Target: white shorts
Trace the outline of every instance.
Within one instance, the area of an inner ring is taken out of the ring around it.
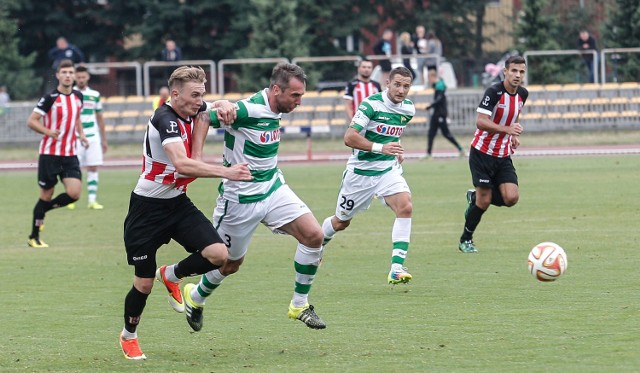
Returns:
[[[264,200],[258,202],[241,204],[227,200],[222,197],[217,197],[217,204],[213,214],[213,224],[228,249],[230,260],[237,260],[245,256],[248,249],[251,238],[260,222],[277,234],[287,234],[278,229],[303,215],[311,212],[304,202],[285,184]]]
[[[103,165],[103,155],[101,143],[99,136],[93,136],[88,138],[89,143],[89,147],[85,148],[81,143],[80,140],[77,140],[76,153],[81,167],[90,166],[99,166]]]
[[[402,174],[402,168],[395,168],[379,176],[365,176],[356,174],[348,170],[344,170],[341,188],[338,197],[336,207],[335,216],[342,221],[350,220],[358,213],[368,209],[373,198],[378,197],[384,204],[384,197],[394,195],[403,192],[411,193],[408,185]]]

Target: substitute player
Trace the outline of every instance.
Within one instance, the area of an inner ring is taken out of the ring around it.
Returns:
[[[45,213],[53,209],[65,206],[79,199],[82,187],[80,166],[76,153],[76,140],[78,136],[82,145],[86,148],[89,144],[84,134],[80,118],[80,114],[83,104],[83,94],[73,88],[75,73],[74,63],[70,60],[63,60],[58,64],[56,75],[58,82],[57,88],[41,98],[28,119],[27,123],[29,128],[43,135],[39,148],[38,173],[38,184],[40,188],[39,199],[34,208],[33,213],[32,230],[28,241],[28,245],[35,248],[45,248],[49,246],[39,238],[40,231],[44,225]],[[53,198],[54,189],[59,178],[66,191]]]
[[[77,155],[81,166],[87,168],[87,187],[88,209],[99,210],[105,208],[101,204],[97,202],[97,195],[99,183],[98,171],[98,167],[103,164],[103,154],[107,152],[108,147],[105,129],[105,124],[102,112],[102,106],[99,92],[89,87],[90,74],[85,66],[78,66],[76,69],[76,89],[80,91],[83,95],[83,106],[80,118],[85,135],[90,145],[87,149],[78,142],[77,147]],[[68,208],[73,209],[75,204],[68,204]]]
[[[504,73],[505,79],[487,89],[477,109],[476,129],[469,154],[469,163],[474,189],[467,191],[468,206],[465,212],[465,223],[458,247],[462,253],[476,253],[477,249],[473,241],[473,234],[483,215],[490,205],[511,207],[517,203],[519,198],[518,178],[510,156],[520,144],[519,137],[524,129],[518,121],[520,113],[528,96],[528,91],[521,86],[525,74],[526,66],[524,58],[520,56],[512,56],[505,62]]]
[[[409,247],[412,218],[412,205],[410,188],[403,176],[402,163],[404,159],[400,138],[409,122],[415,114],[414,104],[406,98],[410,90],[413,77],[410,71],[404,67],[397,67],[390,72],[385,91],[370,96],[361,103],[344,136],[345,144],[354,149],[344,172],[334,215],[325,219],[322,226],[325,246],[333,238],[336,233],[347,228],[356,214],[368,209],[373,198],[377,197],[395,213],[396,217],[391,234],[392,248],[391,268],[388,274],[388,282],[392,284],[406,283],[413,279],[404,266]]]

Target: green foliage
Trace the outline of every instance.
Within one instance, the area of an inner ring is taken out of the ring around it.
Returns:
[[[611,14],[603,30],[603,38],[608,48],[637,48],[640,44],[640,4],[634,0],[617,0],[616,5],[609,10]],[[640,55],[636,52],[629,54],[620,54],[620,58],[615,61],[608,60],[617,64],[617,81],[640,81]],[[609,60],[613,55],[608,55]],[[610,72],[608,76],[613,76]]]
[[[286,308],[293,290],[295,241],[258,226],[241,270],[225,280],[206,304],[203,331],[191,333],[183,315],[170,310],[163,286],[155,285],[138,329],[141,346],[149,359],[143,362],[125,361],[116,340],[122,328],[123,299],[131,285],[133,270],[126,263],[121,231],[130,193],[140,172],[133,170],[101,170],[99,199],[107,207],[100,212],[81,208],[49,211],[42,237],[51,247],[42,251],[26,248],[28,225],[37,194],[34,172],[1,172],[0,219],[0,282],[6,285],[0,292],[4,344],[0,352],[1,371],[120,372],[128,371],[233,372],[402,372],[406,371],[461,372],[536,372],[635,371],[640,364],[638,330],[632,321],[640,308],[637,290],[640,274],[637,268],[637,186],[640,182],[636,156],[513,158],[520,177],[521,200],[514,208],[489,208],[475,235],[480,254],[467,256],[456,251],[465,205],[464,193],[469,183],[468,163],[462,160],[420,162],[408,160],[403,167],[413,193],[414,214],[411,246],[406,263],[415,280],[410,285],[390,287],[385,282],[390,260],[390,231],[394,215],[377,201],[328,245],[309,298],[329,327],[318,332],[286,318]],[[333,213],[344,163],[282,166],[288,182],[320,220]],[[530,247],[547,240],[558,242],[567,251],[569,264],[566,274],[554,283],[539,283],[527,272],[526,259]],[[209,216],[215,204],[215,180],[200,179],[188,186],[192,200]],[[158,250],[158,264],[174,263],[188,255],[174,242]]]
[[[17,24],[14,20],[7,18],[7,12],[4,8],[0,8],[0,43],[3,47],[2,53],[0,53],[0,85],[5,85],[13,100],[23,100],[31,97],[39,93],[40,78],[35,77],[32,67],[37,53],[33,52],[25,56],[21,55],[18,50],[18,39],[16,39],[17,28]]]
[[[297,19],[296,12],[299,5],[297,1],[282,2],[278,0],[250,0],[253,11],[248,14],[249,23],[253,26],[249,35],[247,48],[240,53],[240,57],[253,58],[275,58],[284,57],[290,59],[297,56],[305,56],[309,54],[308,37],[304,35],[306,28],[301,20]],[[256,91],[269,85],[270,74],[274,64],[261,64],[257,65],[246,65],[241,68],[242,74],[238,77],[240,91]]]

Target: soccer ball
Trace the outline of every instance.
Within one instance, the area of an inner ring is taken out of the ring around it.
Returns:
[[[537,280],[545,282],[553,281],[560,277],[565,271],[567,267],[567,256],[563,248],[556,244],[551,242],[544,242],[533,247],[528,256],[528,267],[530,272]]]

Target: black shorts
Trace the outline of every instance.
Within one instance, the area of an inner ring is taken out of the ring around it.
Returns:
[[[191,201],[185,194],[169,199],[159,199],[140,196],[132,192],[130,200],[129,210],[124,222],[124,239],[128,264],[135,266],[135,275],[142,278],[153,278],[156,270],[156,253],[159,248],[173,239],[184,247],[186,251],[191,253],[198,252],[211,244],[223,242],[210,221]]]
[[[471,147],[469,155],[469,165],[472,177],[472,182],[475,187],[479,187],[492,188],[501,184],[508,183],[512,183],[518,185],[518,179],[515,168],[510,157],[495,157],[481,152],[473,147]]]
[[[57,185],[58,179],[72,178],[81,179],[81,171],[78,158],[75,156],[66,156],[40,155],[38,162],[38,184],[43,189],[50,189]]]

